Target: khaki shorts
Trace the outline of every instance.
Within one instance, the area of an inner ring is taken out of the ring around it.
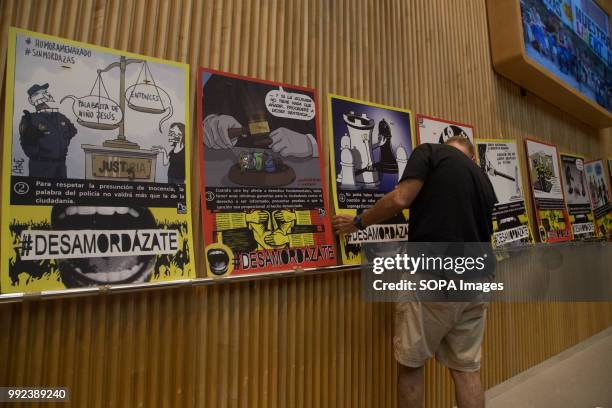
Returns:
[[[422,367],[426,361],[435,355],[439,362],[452,369],[460,371],[476,371],[480,370],[481,346],[484,332],[488,302],[428,302],[409,301],[396,303],[394,347],[395,357],[400,364],[410,367]]]

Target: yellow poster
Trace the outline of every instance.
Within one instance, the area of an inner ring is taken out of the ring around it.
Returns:
[[[584,166],[584,157],[579,155],[564,153],[559,154],[560,159],[562,179],[567,208],[573,236],[573,240],[582,240],[596,238],[599,234],[594,222],[594,217],[588,193],[588,183]]]
[[[4,133],[2,212],[2,256],[1,293],[42,291],[102,285],[126,284],[194,278],[195,274],[191,229],[189,164],[190,156],[188,112],[188,65],[132,54],[19,29],[11,28],[9,32]]]
[[[494,189],[498,201],[494,207],[492,215],[493,227],[492,242],[495,247],[513,247],[533,243],[533,236],[530,228],[529,219],[525,203],[524,192],[521,175],[521,169],[516,142],[512,140],[502,139],[484,139],[478,138],[474,141],[479,165],[487,175]]]
[[[413,148],[414,140],[413,116],[409,110],[401,109],[348,98],[330,94],[328,100],[330,136],[329,141],[332,194],[336,214],[345,214],[356,215],[373,206],[378,199],[395,188],[401,177]],[[344,264],[357,264],[361,262],[362,244],[399,241],[408,240],[408,212],[404,211],[384,223],[370,226],[362,231],[340,236],[340,250]]]
[[[603,160],[594,160],[584,164],[587,182],[588,191],[595,218],[595,224],[600,236],[604,237],[608,240],[612,240],[612,204],[610,200],[610,187],[605,176],[605,172]]]

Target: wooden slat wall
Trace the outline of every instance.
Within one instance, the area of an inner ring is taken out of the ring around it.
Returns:
[[[396,369],[392,352],[393,307],[361,302],[359,271],[333,274],[224,285],[0,305],[0,350],[4,350],[0,371],[0,385],[70,386],[73,407],[394,407]],[[49,0],[1,0],[0,88],[3,101],[7,26],[13,25],[55,35],[191,64],[191,82],[199,65],[318,89],[322,136],[327,141],[325,98],[327,92],[408,108],[418,112],[474,124],[478,136],[516,138],[535,137],[558,144],[561,151],[575,152],[591,157],[612,156],[609,131],[596,131],[533,96],[522,97],[517,86],[494,74],[490,65],[485,0],[208,0]],[[484,346],[483,377],[488,388],[612,325],[612,303],[492,304]],[[427,366],[427,407],[451,407],[453,389],[448,375],[441,366],[432,363]],[[196,246],[202,242],[198,186],[194,188],[193,212]],[[191,107],[195,107],[195,87],[191,87]],[[196,123],[190,127],[195,146]]]

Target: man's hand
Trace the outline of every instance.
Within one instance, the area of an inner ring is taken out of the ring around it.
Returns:
[[[161,154],[167,155],[167,151],[163,146],[159,145],[155,145],[153,146],[152,146],[151,150],[157,152],[158,154],[162,153]]]
[[[204,131],[204,145],[213,149],[224,149],[233,148],[235,141],[233,143],[229,136],[229,129],[236,128],[242,128],[242,126],[234,117],[227,115],[221,115],[211,114],[204,119],[202,124]]]
[[[280,153],[281,156],[286,157],[291,156],[301,158],[312,157],[314,152],[315,146],[313,146],[309,136],[294,131],[286,128],[281,127],[281,128],[276,129],[270,133],[270,137],[272,140],[270,147],[274,152]]]
[[[162,146],[160,145],[156,145],[154,146],[150,149],[158,154],[162,154],[162,158],[163,164],[164,166],[168,165],[169,158],[167,150]]]
[[[337,235],[338,234],[347,234],[357,232],[358,228],[353,224],[354,217],[350,215],[336,215],[332,220],[332,225]]]
[[[403,181],[392,191],[386,194],[377,201],[373,207],[365,211],[361,215],[361,223],[366,227],[380,223],[396,215],[404,209],[408,209],[420,191],[423,185],[423,181],[416,179],[408,179]],[[336,233],[352,233],[359,230],[353,223],[353,217],[349,215],[337,215],[332,219],[332,224]]]

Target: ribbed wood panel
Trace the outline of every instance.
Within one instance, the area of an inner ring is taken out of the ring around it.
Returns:
[[[73,407],[395,407],[396,368],[392,352],[393,306],[361,302],[358,271],[336,274],[106,296],[0,305],[0,348],[5,354],[0,370],[0,385],[70,386]],[[532,96],[521,97],[518,87],[494,74],[491,67],[484,0],[314,0],[310,1],[234,0],[107,0],[1,0],[0,5],[0,60],[3,70],[0,85],[4,99],[7,26],[13,25],[63,37],[190,63],[192,85],[199,65],[318,89],[320,103],[327,92],[413,109],[418,112],[473,124],[481,137],[538,138],[558,144],[560,150],[592,157],[612,156],[609,131],[598,132]],[[492,304],[484,347],[483,378],[490,387],[581,341],[612,324],[612,303],[560,303],[556,304]],[[427,365],[427,407],[450,407],[453,389],[448,374],[440,365]],[[193,184],[195,244],[202,243],[198,186]],[[319,106],[322,137],[327,140],[326,108]],[[191,86],[191,106],[195,107],[195,86]],[[195,122],[191,134],[197,135]]]

